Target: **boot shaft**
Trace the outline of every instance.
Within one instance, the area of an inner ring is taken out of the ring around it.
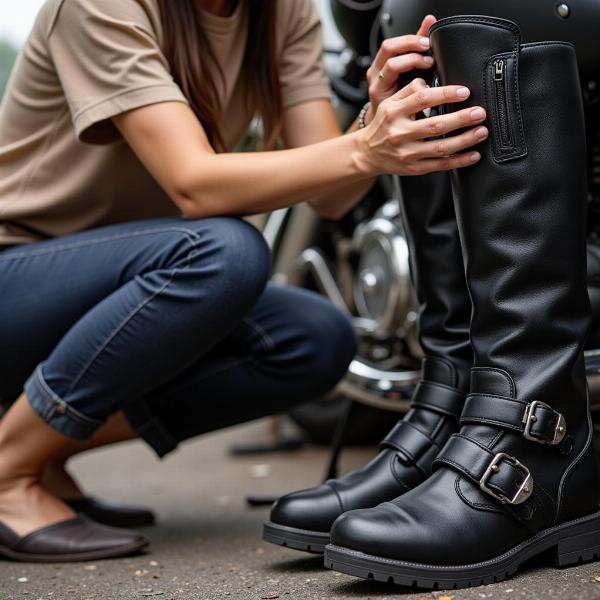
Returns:
[[[431,38],[441,84],[464,84],[472,91],[467,104],[483,106],[487,111],[490,136],[481,146],[482,162],[453,174],[459,226],[464,249],[468,284],[474,304],[471,332],[476,367],[500,369],[508,374],[519,399],[530,402],[538,399],[567,411],[578,398],[585,405],[583,349],[591,318],[586,285],[586,162],[583,111],[574,48],[562,42],[520,45],[519,29],[512,22],[485,17],[460,17],[441,21],[432,29]],[[481,371],[473,380],[489,386],[494,376],[481,377]],[[464,106],[447,106],[451,111]]]
[[[586,161],[583,110],[574,49],[568,44],[555,42],[521,45],[518,26],[504,20],[485,17],[458,17],[439,21],[430,32],[441,84],[465,84],[472,92],[467,104],[486,108],[490,135],[479,149],[483,159],[475,166],[453,172],[454,196],[472,306],[471,337],[475,359],[470,391],[461,418],[461,436],[453,438],[438,458],[440,466],[461,462],[472,466],[479,458],[485,467],[491,455],[509,457],[498,464],[499,474],[482,476],[484,494],[473,491],[473,503],[495,493],[487,483],[493,480],[506,484],[503,473],[514,473],[518,486],[505,486],[515,514],[534,529],[555,519],[562,520],[588,513],[598,500],[598,482],[591,444],[591,426],[584,368],[583,351],[590,324],[590,308],[586,285]],[[524,467],[507,467],[506,461],[519,460]],[[464,106],[446,106],[448,112]]]
[[[419,306],[419,341],[427,359],[423,363],[422,379],[443,384],[467,392],[469,387],[469,373],[474,361],[469,336],[471,312],[471,303],[467,287],[450,179],[447,173],[433,173],[425,176],[403,178],[401,208],[411,255],[411,274],[416,289]]]

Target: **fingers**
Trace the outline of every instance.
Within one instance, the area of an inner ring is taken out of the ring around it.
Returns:
[[[467,87],[453,85],[455,86],[448,86],[429,88],[419,90],[402,100],[402,105],[401,110],[407,115],[412,115],[417,114],[428,108],[431,108],[445,104],[463,102],[470,96],[470,91]]]
[[[385,82],[395,82],[399,75],[410,71],[414,69],[428,69],[433,65],[434,61],[432,57],[417,53],[409,53],[389,59],[381,72],[383,73]]]
[[[419,158],[441,158],[450,156],[458,153],[480,143],[488,137],[489,133],[486,127],[477,127],[458,135],[442,139],[419,143],[418,148],[414,154]]]
[[[470,152],[439,159],[425,159],[417,162],[412,170],[412,174],[417,175],[422,175],[434,172],[447,171],[472,166],[481,160],[481,155],[477,152]]]
[[[411,53],[393,58],[388,61],[380,76],[373,79],[369,89],[370,98],[386,98],[394,94],[397,89],[398,79],[401,74],[409,72],[415,69],[420,69],[424,70],[429,69],[432,63],[432,58],[415,53]]]
[[[420,90],[425,89],[428,87],[425,81],[421,78],[416,78],[390,98],[390,101],[399,101],[405,99],[409,97]]]
[[[383,70],[388,60],[394,57],[412,52],[425,52],[429,50],[429,38],[426,36],[412,35],[405,35],[384,40],[376,57],[372,65],[372,74],[377,74]]]
[[[445,135],[454,131],[475,125],[483,122],[486,118],[486,113],[484,109],[480,107],[466,108],[453,113],[432,117],[415,121],[414,126],[415,139],[425,139]]]
[[[430,27],[438,21],[435,16],[430,14],[426,16],[423,20],[421,25],[417,33],[417,36],[429,36]]]

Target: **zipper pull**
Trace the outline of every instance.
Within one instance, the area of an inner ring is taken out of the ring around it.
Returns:
[[[437,72],[436,71],[433,77],[432,84],[433,88],[440,87],[440,82],[439,73]]]
[[[502,81],[504,78],[504,68],[505,64],[503,60],[496,60],[494,63],[494,79],[497,81]]]

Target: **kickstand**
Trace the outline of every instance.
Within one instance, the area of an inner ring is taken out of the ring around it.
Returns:
[[[347,431],[352,415],[354,411],[355,403],[352,399],[347,399],[345,409],[339,422],[336,427],[332,442],[329,461],[326,472],[324,481],[337,478],[338,473],[339,459],[346,440]],[[280,496],[266,495],[250,495],[246,497],[247,504],[252,507],[271,506]]]
[[[341,418],[335,430],[333,439],[332,441],[330,457],[324,480],[334,479],[338,477],[339,458],[342,450],[345,444],[348,426],[356,403],[351,399],[347,399],[345,409]]]

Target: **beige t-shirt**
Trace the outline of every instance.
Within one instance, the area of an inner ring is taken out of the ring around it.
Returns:
[[[180,214],[178,210],[140,162],[112,124],[111,117],[142,106],[169,101],[187,102],[174,80],[161,49],[163,37],[157,0],[47,0],[17,61],[0,108],[0,244],[14,244],[54,237],[112,223]],[[284,108],[315,99],[329,98],[330,93],[322,62],[322,38],[319,20],[311,0],[278,0],[277,40]],[[224,90],[218,85],[223,112],[220,125],[228,149],[236,148],[253,116],[246,109],[241,68],[248,31],[242,0],[231,17],[220,17],[204,12],[202,16],[204,30],[225,76]]]

